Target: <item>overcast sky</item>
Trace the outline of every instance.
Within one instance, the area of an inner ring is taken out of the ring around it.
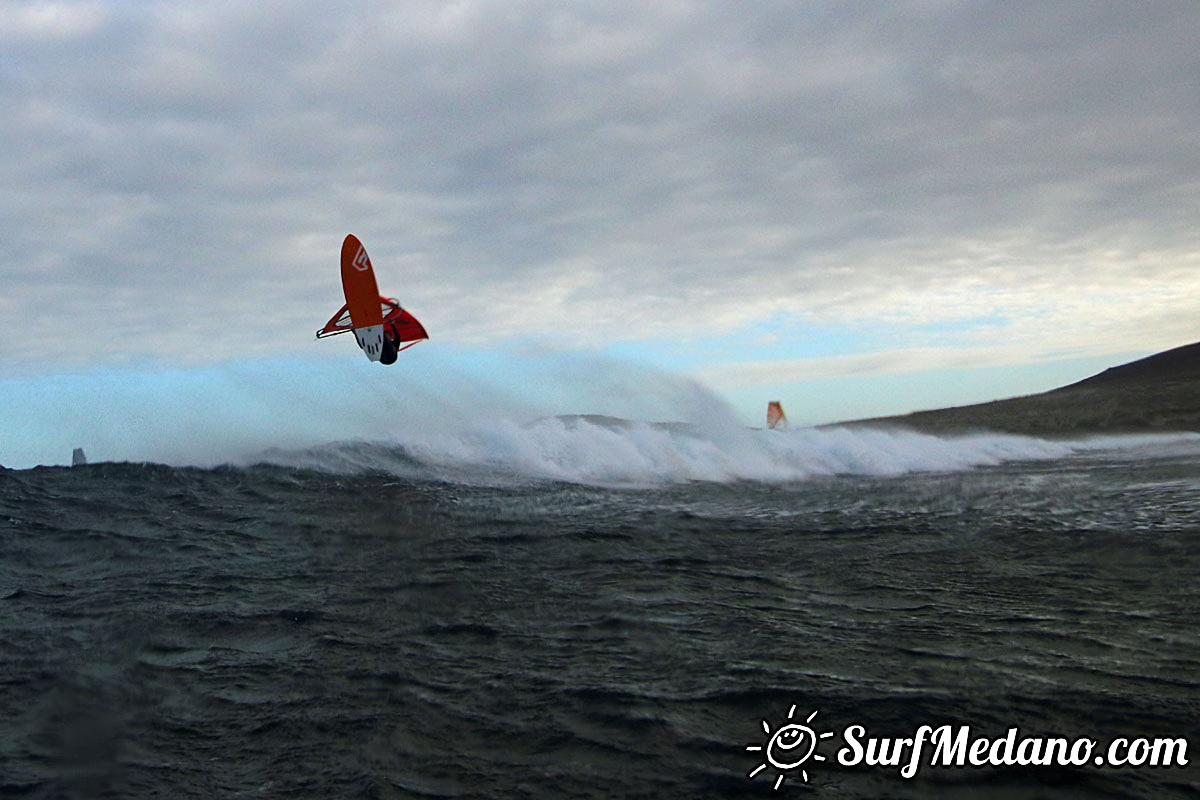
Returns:
[[[441,348],[480,356],[536,346],[625,358],[698,378],[749,415],[781,395],[796,418],[813,422],[960,402],[968,386],[983,399],[1058,385],[1134,355],[1200,340],[1200,2],[996,2],[757,2],[478,0],[455,2],[16,2],[0,0],[0,308],[9,330],[0,340],[0,366],[10,377],[113,367],[196,366],[275,355],[362,358],[345,340],[313,342],[313,333],[341,303],[337,258],[343,235],[356,232],[371,253],[383,292],[398,297],[431,331],[424,364]]]

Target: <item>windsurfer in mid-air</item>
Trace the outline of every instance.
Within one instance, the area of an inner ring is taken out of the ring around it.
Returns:
[[[385,365],[395,363],[398,353],[427,338],[428,334],[418,320],[400,306],[397,300],[380,295],[371,263],[360,241],[354,235],[347,235],[343,243],[341,255],[341,269],[343,288],[346,302],[315,335],[319,338],[353,331],[359,346],[371,361],[379,361]]]

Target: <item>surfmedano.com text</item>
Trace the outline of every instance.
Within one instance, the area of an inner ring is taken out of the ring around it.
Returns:
[[[936,728],[923,724],[908,738],[871,738],[864,725],[852,725],[843,730],[844,747],[838,751],[837,760],[843,766],[897,766],[902,778],[913,779],[922,767],[922,755],[928,756],[924,763],[931,767],[1078,766],[1119,767],[1182,767],[1187,765],[1187,740],[1183,738],[1113,738],[1103,747],[1093,738],[1021,737],[1018,727],[1010,727],[1003,738],[972,737],[969,725],[952,726],[948,724]]]

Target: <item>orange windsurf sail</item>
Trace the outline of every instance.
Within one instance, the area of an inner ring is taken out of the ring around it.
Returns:
[[[785,414],[779,401],[769,401],[767,411],[767,428],[774,429],[787,426],[787,419]]]
[[[410,347],[418,342],[429,338],[422,324],[409,312],[401,307],[397,300],[380,296],[381,314],[384,328],[390,338],[398,338],[401,343],[397,351]],[[345,333],[354,329],[347,304],[343,305],[316,335],[319,338]]]

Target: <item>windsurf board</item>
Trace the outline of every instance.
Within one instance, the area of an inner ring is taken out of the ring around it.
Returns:
[[[345,298],[357,342],[371,361],[379,361],[384,346],[384,332],[383,317],[377,283],[369,257],[361,242],[352,234],[348,234],[344,240],[341,252],[341,273]]]

